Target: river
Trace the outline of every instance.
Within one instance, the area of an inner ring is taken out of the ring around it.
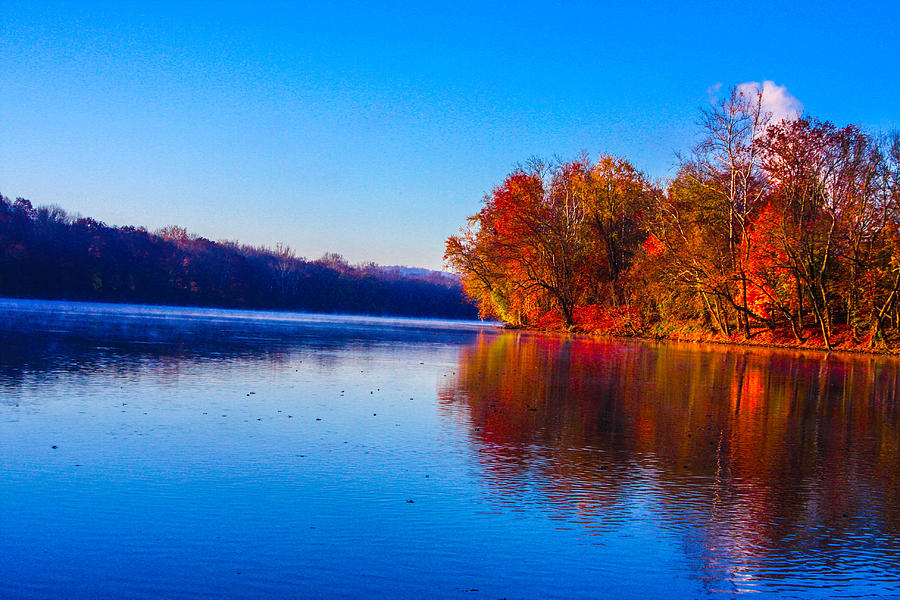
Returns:
[[[0,598],[603,598],[779,596],[803,598],[900,595],[900,403],[900,363],[892,358],[744,348],[595,340],[504,331],[482,323],[30,301],[0,299]]]

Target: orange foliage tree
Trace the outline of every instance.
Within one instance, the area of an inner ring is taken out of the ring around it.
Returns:
[[[460,233],[447,239],[445,258],[449,266],[461,274],[467,294],[478,302],[483,316],[495,316],[513,325],[621,334],[668,335],[687,330],[748,339],[766,330],[777,340],[781,331],[799,343],[839,344],[887,343],[900,338],[900,136],[876,137],[855,126],[839,127],[809,118],[783,119],[773,123],[758,92],[734,89],[722,102],[701,113],[701,138],[663,193],[625,159],[602,155],[595,163],[584,157],[550,166],[536,160],[514,171],[484,199],[484,205]]]

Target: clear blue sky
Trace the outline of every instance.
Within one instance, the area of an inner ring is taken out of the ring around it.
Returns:
[[[440,268],[444,240],[479,208],[480,199],[518,163],[532,156],[572,158],[580,152],[622,154],[655,179],[672,174],[673,151],[687,149],[695,138],[694,119],[711,85],[769,80],[786,87],[814,117],[885,130],[900,128],[900,9],[897,2],[664,3],[592,2],[299,3],[59,2],[0,0],[0,191],[121,225],[181,225],[204,237],[270,245],[282,240],[310,259],[332,250],[351,260]]]

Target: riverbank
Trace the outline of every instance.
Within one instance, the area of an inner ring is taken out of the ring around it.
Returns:
[[[639,336],[645,339],[738,346],[745,346],[847,353],[881,355],[899,355],[900,351],[881,343],[873,346],[870,339],[855,339],[847,332],[835,332],[832,341],[832,347],[829,349],[822,336],[807,332],[805,342],[798,342],[789,332],[781,331],[758,330],[751,333],[751,338],[746,338],[742,333],[730,336],[687,330],[661,337],[657,336]]]
[[[889,356],[900,356],[900,347],[891,346],[883,341],[878,341],[873,346],[870,334],[863,337],[854,336],[852,330],[845,326],[835,327],[831,336],[831,349],[828,348],[820,331],[807,326],[802,333],[804,341],[798,342],[789,330],[754,329],[748,339],[741,331],[728,336],[689,325],[676,326],[665,328],[658,325],[651,328],[624,330],[612,330],[601,328],[586,329],[577,325],[567,330],[560,321],[543,320],[537,327],[519,327],[505,324],[505,328],[541,332],[582,335],[590,337],[613,339],[638,339],[652,341],[768,348]]]

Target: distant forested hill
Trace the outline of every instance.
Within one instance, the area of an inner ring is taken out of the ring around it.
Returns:
[[[154,233],[138,227],[111,227],[90,218],[72,217],[58,207],[35,207],[22,197],[13,201],[0,195],[0,292],[1,296],[116,302],[275,309],[317,312],[454,318],[476,318],[476,308],[463,297],[458,278],[446,273],[404,267],[350,266],[340,255],[330,254],[312,262],[296,256],[290,248],[278,243],[273,249],[213,241],[193,235],[179,227],[170,227]]]

